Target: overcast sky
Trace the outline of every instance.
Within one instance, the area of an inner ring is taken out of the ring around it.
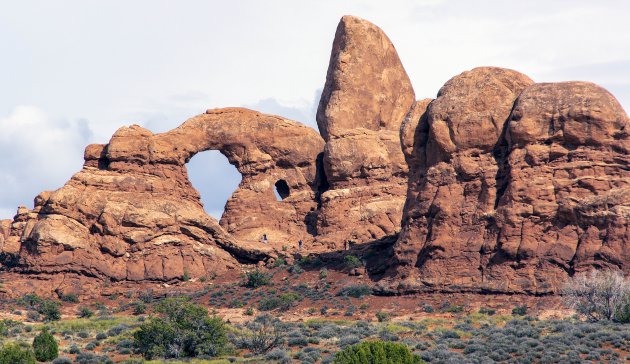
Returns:
[[[391,38],[412,81],[418,99],[435,96],[440,86],[454,75],[477,66],[491,65],[516,69],[539,81],[586,80],[598,83],[616,95],[626,110],[630,110],[630,1],[442,1],[438,0],[412,1],[293,1],[149,1],[56,1],[0,0],[0,218],[11,218],[20,204],[32,207],[33,197],[43,190],[55,190],[81,168],[83,149],[88,143],[106,143],[113,132],[123,125],[140,124],[156,132],[172,129],[190,117],[215,107],[242,106],[277,114],[315,126],[314,112],[323,86],[333,37],[339,17],[348,14],[360,16],[380,26]],[[192,182],[200,190],[207,211],[217,218],[241,177],[219,152],[204,152],[188,163]]]

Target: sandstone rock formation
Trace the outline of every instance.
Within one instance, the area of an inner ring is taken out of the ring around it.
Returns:
[[[166,133],[156,134],[138,126],[120,128],[106,145],[88,145],[83,168],[58,190],[37,195],[33,210],[21,206],[13,220],[0,220],[0,251],[4,269],[47,277],[56,290],[94,289],[99,281],[165,281],[216,274],[240,273],[240,263],[270,262],[284,245],[293,246],[302,239],[308,252],[340,249],[346,241],[372,244],[355,250],[367,252],[376,247],[379,263],[393,255],[384,272],[367,272],[382,279],[378,284],[382,292],[457,291],[546,294],[555,292],[568,275],[592,268],[612,268],[630,272],[630,120],[615,98],[599,86],[587,82],[537,83],[517,71],[492,67],[475,68],[452,78],[439,91],[436,98],[416,101],[412,86],[393,45],[381,29],[362,19],[345,16],[338,26],[317,119],[320,132],[286,119],[241,108],[211,109]],[[186,163],[197,153],[212,149],[221,151],[243,176],[239,187],[228,200],[220,223],[207,215],[187,176]],[[15,278],[15,285],[27,290],[41,289],[30,280]],[[266,233],[269,243],[260,241]],[[282,199],[274,198],[276,188]]]
[[[263,232],[268,234],[270,242],[309,236],[303,217],[316,205],[314,197],[316,168],[315,161],[323,146],[323,141],[314,130],[289,120],[244,109],[219,109],[193,118],[170,132],[155,135],[140,126],[123,127],[116,132],[107,145],[89,145],[85,151],[84,168],[59,190],[40,194],[35,200],[35,210],[20,209],[4,245],[19,247],[18,269],[43,273],[72,273],[116,280],[171,280],[184,276],[197,277],[221,273],[238,266],[239,260],[256,262],[272,255],[272,247],[258,244],[257,239]],[[204,212],[199,195],[188,180],[185,164],[194,154],[211,149],[220,150],[243,175],[241,184],[228,203],[228,211],[223,219],[223,227]],[[285,181],[288,195],[282,202],[276,201],[273,190],[277,180]]]
[[[587,83],[532,84],[531,79],[514,71],[494,68],[478,68],[455,77],[447,82],[423,114],[424,102],[411,111],[407,124],[415,125],[413,148],[410,141],[411,130],[403,134],[403,145],[411,168],[409,190],[403,220],[403,229],[395,246],[395,259],[387,281],[394,290],[405,292],[425,290],[551,293],[570,275],[579,270],[602,267],[630,269],[629,241],[630,184],[628,118],[616,100],[600,87]]]
[[[343,239],[362,243],[398,232],[404,199],[408,169],[400,146],[399,132],[403,119],[414,101],[414,91],[393,45],[382,30],[369,22],[355,17],[346,16],[341,19],[336,32],[326,82],[317,113],[317,121],[320,131],[326,142],[324,153],[324,168],[330,189],[322,194],[317,226],[318,242],[333,244],[343,244]]]

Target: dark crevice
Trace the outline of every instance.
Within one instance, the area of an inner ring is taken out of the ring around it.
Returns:
[[[317,190],[315,198],[317,203],[317,210],[321,209],[322,204],[322,200],[321,196],[327,191],[329,190],[330,186],[329,182],[328,182],[324,167],[323,161],[324,157],[324,152],[318,154],[316,161],[316,188]]]
[[[506,136],[508,126],[511,119],[519,119],[518,115],[513,115],[514,109],[503,124],[502,130],[498,140],[493,149],[492,153],[498,168],[495,176],[496,186],[496,194],[494,206],[494,209],[497,209],[501,199],[509,184],[510,167],[507,160],[510,152],[510,148]]]
[[[101,170],[108,170],[110,165],[110,162],[108,158],[107,159],[108,146],[107,144],[102,150],[98,160],[98,169]]]

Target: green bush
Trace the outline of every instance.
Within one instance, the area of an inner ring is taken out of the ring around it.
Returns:
[[[269,275],[264,273],[257,269],[254,271],[246,273],[246,278],[242,285],[249,288],[257,288],[269,284],[270,280]]]
[[[326,279],[328,275],[328,270],[326,268],[322,268],[319,272],[319,278],[322,279]]]
[[[9,319],[3,319],[1,320],[0,321],[0,336],[7,336],[10,334],[10,330],[16,327],[23,325],[23,324],[17,321]]]
[[[275,268],[286,265],[286,261],[282,257],[278,257],[274,262],[273,267]]]
[[[59,309],[60,304],[58,302],[50,300],[43,300],[38,304],[37,308],[37,312],[42,315],[43,315],[44,321],[53,321],[60,320],[61,316],[60,307]]]
[[[363,265],[362,261],[357,257],[353,255],[346,255],[344,258],[344,263],[347,268],[352,269],[362,267]]]
[[[288,310],[294,303],[300,299],[299,295],[295,293],[284,293],[280,295],[275,297],[271,297],[261,300],[259,304],[259,309],[262,311],[269,311],[277,309]]]
[[[32,351],[26,348],[22,348],[18,345],[14,343],[4,345],[0,351],[0,364],[35,364],[37,363],[34,355]]]
[[[619,304],[616,308],[616,310],[614,316],[614,320],[617,322],[622,323],[626,323],[626,324],[630,323],[630,296],[628,296],[625,300],[625,301]]]
[[[79,309],[79,317],[84,318],[89,318],[93,316],[94,312],[89,308],[85,306],[81,306]]]
[[[378,311],[375,315],[379,323],[380,322],[384,322],[389,320],[390,318],[390,317],[389,313],[381,311]]]
[[[460,313],[464,311],[464,307],[459,305],[451,305],[445,309],[445,312],[450,313]]]
[[[72,303],[78,303],[79,301],[78,295],[70,293],[72,294],[62,295],[60,298],[62,301]]]
[[[55,339],[52,334],[51,335],[45,327],[43,331],[34,338],[33,344],[33,348],[36,359],[41,362],[50,361],[58,357],[58,345]]]
[[[516,305],[512,310],[512,315],[514,315],[523,316],[527,314],[527,306],[525,305]]]
[[[360,363],[373,364],[381,363],[385,364],[389,363],[396,364],[417,364],[424,363],[419,356],[413,354],[407,346],[403,344],[390,342],[375,341],[373,342],[364,342],[347,348],[335,354],[333,364],[356,364]]]
[[[146,313],[147,307],[145,303],[141,301],[138,301],[133,304],[133,311],[132,311],[134,315],[141,315],[145,313]]]
[[[373,290],[368,286],[363,284],[361,285],[352,285],[346,286],[341,288],[337,294],[337,296],[348,296],[356,298],[360,298],[364,296],[371,295]]]
[[[225,324],[219,317],[210,317],[207,310],[202,306],[186,302],[180,299],[167,299],[157,304],[156,311],[160,316],[152,318],[140,326],[139,330],[134,333],[134,345],[139,353],[143,355],[145,359],[193,357],[202,356],[214,357],[225,353],[229,351],[227,336],[227,329]]]
[[[298,264],[294,265],[292,265],[288,267],[287,271],[292,274],[300,274],[304,272],[304,269]]]
[[[23,296],[17,301],[28,308],[34,308],[40,303],[44,300],[37,295],[35,294],[27,294]]]

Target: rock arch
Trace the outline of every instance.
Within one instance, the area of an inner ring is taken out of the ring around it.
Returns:
[[[165,133],[155,134],[137,125],[120,128],[106,145],[89,145],[84,152],[84,168],[59,190],[37,196],[34,210],[24,209],[14,221],[8,241],[19,247],[18,269],[48,273],[66,273],[117,280],[172,280],[183,276],[198,277],[213,273],[237,272],[238,262],[263,260],[272,255],[273,243],[282,244],[289,236],[306,241],[312,239],[303,218],[316,204],[316,161],[324,142],[315,130],[283,118],[240,108],[209,110],[188,120],[179,127]],[[229,200],[220,223],[205,213],[199,196],[188,179],[186,164],[194,155],[207,150],[220,150],[242,175],[242,182]],[[291,194],[280,204],[273,197],[274,182],[283,179],[291,189]],[[263,246],[257,240],[265,232],[269,238],[270,246]]]

